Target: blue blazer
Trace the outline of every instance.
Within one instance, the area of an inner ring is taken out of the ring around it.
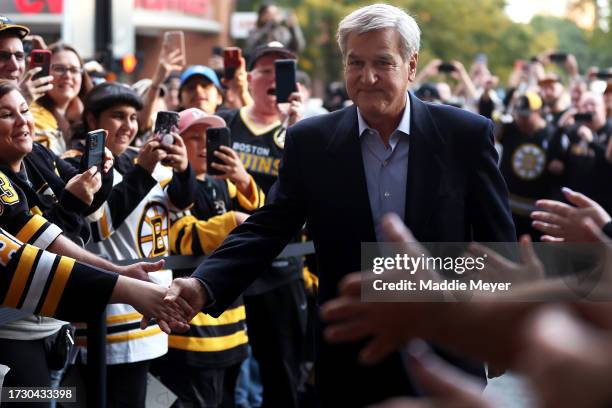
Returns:
[[[275,199],[259,210],[228,236],[223,245],[198,267],[193,275],[208,283],[216,301],[204,311],[216,317],[234,301],[267,266],[306,222],[314,242],[320,277],[319,299],[321,303],[337,296],[337,284],[346,274],[361,270],[361,243],[376,241],[364,172],[359,138],[356,106],[352,106],[336,112],[303,120],[288,129]],[[430,242],[493,241],[510,242],[517,240],[508,204],[506,186],[497,166],[497,154],[494,148],[492,122],[486,118],[452,107],[423,103],[410,93],[411,114],[405,223],[419,241]],[[397,355],[377,367],[362,368],[355,359],[360,344],[329,345],[319,338],[317,356],[317,384],[323,406],[361,406],[395,395],[413,393]]]

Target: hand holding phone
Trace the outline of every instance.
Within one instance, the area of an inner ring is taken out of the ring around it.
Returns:
[[[592,113],[576,113],[574,116],[574,121],[577,123],[588,123],[592,122],[593,118]]]
[[[163,146],[168,146],[174,144],[174,138],[171,133],[178,133],[179,126],[178,126],[180,117],[177,112],[169,111],[159,111],[156,120],[154,130],[154,134],[160,141]]]
[[[86,171],[95,166],[96,166],[99,172],[103,171],[105,156],[105,145],[106,131],[103,129],[98,129],[87,133],[85,150],[80,163],[80,169],[81,173]]]
[[[234,78],[236,71],[240,66],[241,53],[241,49],[237,47],[228,47],[223,50],[224,68],[224,77],[226,80],[230,80]]]
[[[45,50],[36,49],[31,51],[30,68],[40,67],[43,69],[31,78],[34,80],[50,75],[50,69],[51,51]]]
[[[223,175],[223,172],[213,167],[212,164],[215,163],[223,165],[226,164],[213,153],[219,150],[221,146],[230,146],[230,140],[231,136],[230,129],[226,127],[211,127],[206,130],[207,138],[207,173],[210,175]]]
[[[451,63],[444,62],[439,65],[438,70],[441,73],[450,73],[455,71],[456,70],[455,66]]]
[[[169,31],[164,33],[163,48],[165,56],[167,55],[175,50],[179,49],[181,57],[181,65],[184,67],[186,63],[185,40],[183,31]]]
[[[275,78],[276,84],[275,88],[276,92],[277,103],[285,103],[289,101],[289,97],[292,93],[297,91],[296,78],[296,69],[297,65],[296,60],[290,59],[284,60],[275,60]]]
[[[550,61],[554,63],[561,64],[565,63],[567,61],[568,55],[567,53],[563,53],[557,52],[559,53],[551,53],[549,56]]]

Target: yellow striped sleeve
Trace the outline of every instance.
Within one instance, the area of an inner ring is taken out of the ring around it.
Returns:
[[[265,201],[265,194],[258,187],[252,176],[248,176],[250,177],[249,191],[249,195],[248,197],[244,195],[230,182],[228,182],[228,188],[230,183],[232,185],[239,204],[242,208],[248,211],[253,211],[258,208],[262,207]],[[230,198],[232,195],[230,189]]]
[[[36,234],[41,227],[43,227],[46,221],[42,216],[38,215],[34,215],[34,216],[30,218],[20,231],[16,234],[16,238],[22,242],[26,243],[30,242],[31,238]]]
[[[20,256],[16,270],[10,285],[3,305],[9,307],[16,308],[22,296],[25,287],[31,272],[34,266],[34,262],[39,251],[38,249],[27,244]]]
[[[245,305],[243,305],[236,308],[227,310],[217,318],[208,315],[201,312],[196,315],[189,324],[196,326],[216,326],[237,323],[241,321],[246,319]]]
[[[176,349],[201,352],[215,352],[227,350],[247,343],[248,339],[247,334],[243,330],[230,335],[217,337],[198,338],[194,337],[173,336],[169,336],[168,343],[169,347]]]
[[[125,333],[114,335],[107,335],[107,343],[114,343],[125,342],[131,340],[153,336],[162,333],[161,329],[157,326],[154,326],[144,330],[137,329],[139,330],[132,331]]]
[[[55,315],[57,308],[73,269],[75,263],[74,259],[66,257],[61,257],[56,270],[55,274],[42,308],[41,313],[42,315],[51,316]]]
[[[184,216],[175,221],[172,225],[170,231],[170,242],[173,242],[173,251],[182,255],[192,255],[200,251],[204,254],[209,254],[221,244],[230,231],[237,226],[233,211],[228,213],[210,218],[209,220],[199,220],[191,215]],[[194,250],[193,245],[193,234],[197,234],[201,247]]]
[[[219,247],[223,241],[227,236],[237,225],[234,213],[235,212],[231,211],[230,212],[217,216],[211,218],[206,221],[198,221],[194,226],[198,235],[201,247],[204,254],[209,254]]]

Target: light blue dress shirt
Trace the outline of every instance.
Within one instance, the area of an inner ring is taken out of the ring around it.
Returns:
[[[367,187],[377,241],[382,242],[384,238],[381,229],[380,222],[384,214],[394,211],[403,221],[405,216],[406,193],[407,181],[410,125],[410,100],[406,93],[406,106],[401,120],[398,127],[391,135],[389,142],[389,147],[386,147],[379,133],[368,125],[357,108],[359,134]]]

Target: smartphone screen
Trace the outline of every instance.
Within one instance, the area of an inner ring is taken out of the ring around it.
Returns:
[[[105,140],[106,132],[102,129],[98,129],[87,133],[86,140],[86,146],[84,154],[81,160],[81,172],[88,171],[91,167],[96,166],[98,171],[102,171],[105,157]]]
[[[157,115],[155,124],[154,133],[160,140],[162,145],[170,145],[174,143],[173,136],[170,134],[173,132],[178,133],[179,115],[177,112],[169,111],[159,111]]]
[[[182,58],[181,64],[184,66],[186,65],[186,59],[185,44],[184,35],[183,31],[169,31],[164,33],[164,52],[166,55],[175,50],[179,48]]]
[[[223,50],[224,66],[224,77],[229,80],[234,78],[236,70],[240,65],[241,49],[236,47],[228,47]]]
[[[207,129],[207,154],[206,152],[207,160],[207,173],[211,175],[220,175],[224,173],[212,167],[212,163],[224,164],[224,162],[214,155],[214,152],[218,150],[222,146],[230,146],[230,135],[231,137],[230,129],[226,127],[212,128],[213,127]]]
[[[290,60],[279,60],[275,61],[276,93],[277,103],[283,103],[288,102],[290,94],[297,91],[296,78],[296,60],[288,59]]]
[[[42,71],[33,76],[33,80],[46,76],[50,75],[50,67],[51,51],[47,50],[43,50],[35,49],[37,50],[32,50],[30,62],[30,69],[37,67],[42,67]]]
[[[453,64],[449,63],[443,63],[439,65],[438,70],[440,72],[449,73],[455,71],[455,67]]]
[[[549,55],[549,57],[550,61],[556,63],[565,63],[567,59],[568,55],[565,53],[553,53]]]
[[[593,113],[576,113],[574,116],[574,118],[575,122],[586,123],[592,122],[593,119],[592,114]]]

